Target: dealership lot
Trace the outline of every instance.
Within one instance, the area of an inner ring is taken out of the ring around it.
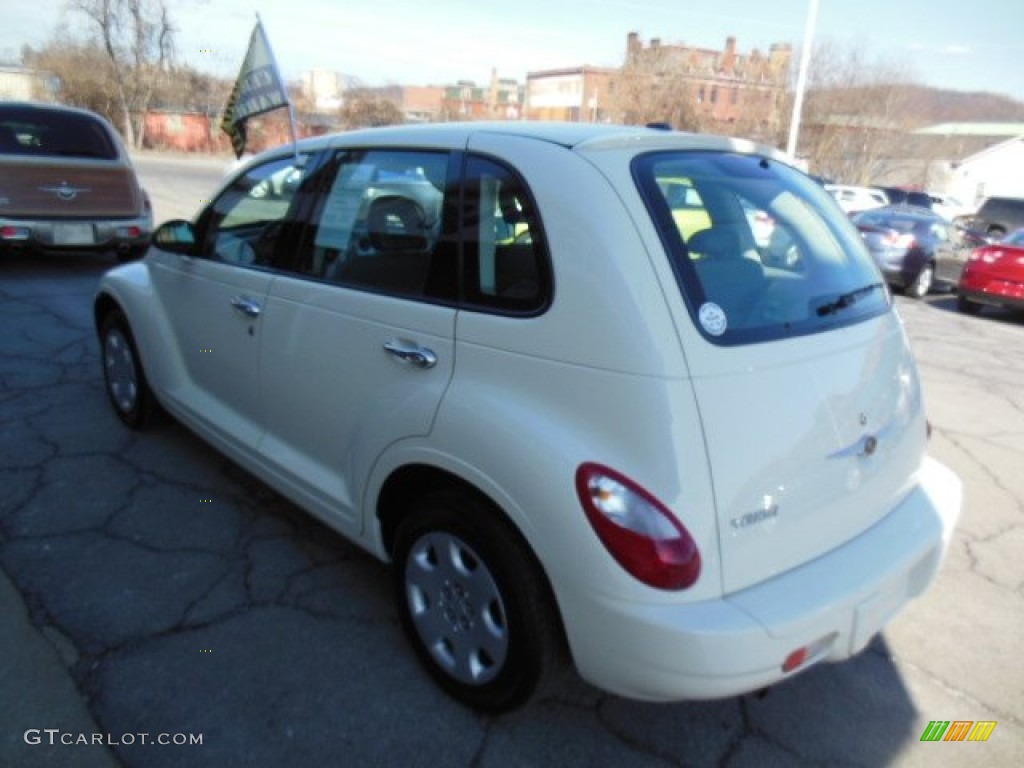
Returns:
[[[948,294],[898,302],[921,367],[933,430],[932,452],[958,472],[966,484],[965,511],[943,572],[932,590],[894,621],[864,654],[844,665],[820,667],[763,694],[709,703],[649,706],[601,694],[567,673],[537,702],[504,718],[484,718],[447,701],[421,673],[400,634],[383,568],[241,471],[168,419],[142,435],[125,432],[106,403],[90,312],[91,293],[108,260],[69,256],[58,260],[17,259],[0,265],[0,346],[0,567],[20,594],[40,647],[60,659],[87,704],[94,726],[48,719],[0,667],[0,711],[13,712],[0,731],[0,765],[90,765],[108,755],[128,766],[340,764],[367,765],[785,765],[807,763],[930,765],[1024,765],[1024,670],[1015,653],[1024,625],[1024,386],[1024,316],[991,310],[976,319],[958,315]],[[138,165],[160,220],[190,215],[210,194],[228,163],[145,156]],[[997,722],[986,743],[921,743],[919,738],[932,720]],[[27,744],[26,729],[56,729],[76,735],[92,727],[110,744]],[[145,744],[139,735],[202,735],[202,744]]]

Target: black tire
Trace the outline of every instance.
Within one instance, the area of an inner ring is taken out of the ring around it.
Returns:
[[[959,312],[970,315],[978,315],[981,311],[982,305],[971,301],[960,295],[957,299],[957,308]]]
[[[549,589],[538,564],[518,533],[487,502],[468,492],[452,490],[432,493],[418,501],[396,531],[393,565],[395,595],[402,625],[420,660],[432,677],[453,697],[472,708],[494,713],[510,710],[524,703],[557,665],[560,634]]]
[[[155,401],[145,376],[133,335],[123,314],[118,310],[113,310],[106,315],[101,324],[100,333],[101,357],[107,394],[116,413],[123,423],[134,430],[143,429],[150,421],[154,412]]]
[[[912,282],[905,288],[905,294],[911,298],[920,299],[927,295],[931,288],[934,281],[934,269],[933,265],[926,263]]]

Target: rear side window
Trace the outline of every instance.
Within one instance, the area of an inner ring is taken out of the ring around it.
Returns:
[[[807,334],[870,317],[888,310],[889,298],[880,275],[856,230],[819,185],[803,174],[782,163],[757,156],[731,153],[693,151],[652,153],[636,158],[633,173],[670,259],[686,304],[699,330],[713,342],[721,344],[750,343]],[[681,204],[680,187],[689,201],[700,201],[699,207]]]
[[[536,207],[524,182],[510,169],[488,158],[469,155],[464,176],[462,228],[464,298],[467,304],[489,310],[530,313],[542,311],[550,296],[550,273],[544,237]]]
[[[105,125],[98,120],[86,114],[45,109],[15,107],[0,109],[0,153],[11,154],[114,160],[118,155],[117,148]]]

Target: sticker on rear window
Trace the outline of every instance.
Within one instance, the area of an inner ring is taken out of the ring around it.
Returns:
[[[720,306],[713,302],[707,302],[700,307],[698,315],[701,325],[706,332],[713,336],[720,336],[727,330],[727,320],[726,315]]]

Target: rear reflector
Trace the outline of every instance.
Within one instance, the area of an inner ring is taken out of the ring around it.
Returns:
[[[814,661],[826,654],[837,637],[837,633],[833,632],[797,649],[787,656],[782,665],[782,671],[788,673],[796,670],[803,666],[809,661]]]
[[[790,672],[798,668],[806,661],[807,655],[807,647],[803,647],[793,652],[787,657],[782,666],[783,672]]]

